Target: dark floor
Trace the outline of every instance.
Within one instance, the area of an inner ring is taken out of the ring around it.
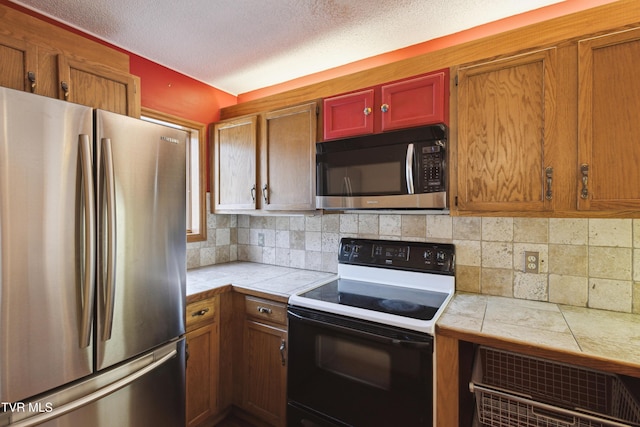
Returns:
[[[221,422],[214,427],[254,427],[253,425],[232,415],[230,415]]]

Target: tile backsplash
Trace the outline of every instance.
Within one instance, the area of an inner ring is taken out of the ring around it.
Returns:
[[[456,247],[456,289],[463,291],[618,311],[640,313],[640,219],[593,219],[481,217],[453,217],[446,215],[341,213],[327,213],[316,216],[261,216],[208,214],[208,238],[206,242],[188,243],[187,248],[187,268],[240,260],[330,272],[337,272],[337,250],[340,237],[359,237],[398,240],[440,241],[454,243]],[[525,273],[525,251],[539,252],[539,273]]]

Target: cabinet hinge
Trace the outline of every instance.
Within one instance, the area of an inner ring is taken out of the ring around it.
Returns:
[[[457,208],[458,206],[458,196],[455,196],[454,199],[454,204]]]
[[[319,116],[320,110],[320,108],[317,104],[316,109],[316,116]]]
[[[458,77],[457,73],[454,77],[454,80],[455,86],[458,86]]]

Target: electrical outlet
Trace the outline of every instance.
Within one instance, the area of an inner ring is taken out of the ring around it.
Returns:
[[[265,240],[264,242],[265,236],[264,238],[264,233],[258,233],[258,245],[260,246],[264,246],[265,244]]]
[[[525,273],[539,273],[539,252],[525,251]]]

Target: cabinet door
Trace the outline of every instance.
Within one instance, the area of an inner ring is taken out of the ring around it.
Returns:
[[[138,118],[140,117],[140,95],[137,89],[139,85],[139,78],[129,74],[102,65],[84,61],[80,61],[60,54],[58,58],[59,90],[59,98],[84,105]]]
[[[445,103],[448,93],[445,97],[445,90],[448,84],[448,74],[444,71],[381,86],[381,97],[382,103],[380,107],[381,121],[381,130],[385,131],[424,125],[442,123],[446,122],[445,117],[446,110]]]
[[[281,328],[249,320],[245,320],[244,345],[243,408],[271,425],[284,427],[286,423],[286,345],[287,331]]]
[[[186,334],[189,355],[186,367],[186,405],[187,427],[196,426],[202,421],[216,414],[218,407],[218,381],[219,370],[218,365],[219,343],[218,323],[214,323],[201,327]]]
[[[374,113],[373,109],[374,101],[374,89],[367,89],[357,92],[328,98],[323,100],[323,136],[324,140],[349,137],[359,135],[373,133],[374,129]]]
[[[262,208],[266,210],[315,210],[315,146],[317,130],[317,103],[311,103],[263,114],[261,144],[261,168],[262,174],[260,191]]]
[[[457,178],[457,206],[459,210],[474,211],[543,211],[552,210],[551,187],[553,159],[548,155],[555,130],[555,48],[540,51],[483,64],[459,68],[457,97],[458,103]]]
[[[640,142],[640,121],[637,116],[640,109],[640,75],[638,68],[640,53],[640,29],[635,29],[580,41],[578,46],[579,58],[579,162],[577,166],[579,177],[578,210],[611,210],[640,209]]]
[[[18,90],[36,92],[37,84],[35,80],[37,76],[37,47],[22,40],[15,39],[0,34],[0,86],[6,87]],[[29,79],[29,73],[32,73],[33,83]]]
[[[252,210],[256,209],[257,183],[257,171],[256,167],[257,149],[257,116],[250,116],[244,118],[217,123],[213,128],[213,134],[214,148],[212,152],[214,169],[212,174],[214,193],[214,200],[212,204],[214,211],[229,210]]]

